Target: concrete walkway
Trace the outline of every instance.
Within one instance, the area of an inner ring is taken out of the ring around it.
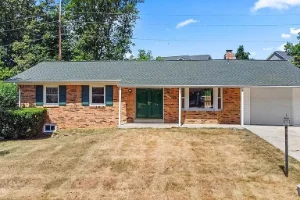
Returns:
[[[238,125],[232,125],[210,124],[184,124],[181,126],[180,126],[176,123],[126,123],[128,124],[123,124],[117,128],[131,129],[138,128],[231,128],[240,129],[244,129],[242,126]]]
[[[284,126],[256,126],[250,125],[252,126],[245,126],[247,129],[257,135],[277,148],[284,152],[285,146]],[[300,161],[300,127],[289,127],[289,155],[294,158]]]

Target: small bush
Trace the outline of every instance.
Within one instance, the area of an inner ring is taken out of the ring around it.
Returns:
[[[0,110],[0,137],[2,137],[6,139],[19,139],[32,138],[37,136],[42,133],[43,126],[46,113],[46,109],[40,108],[23,108],[25,109],[9,110]]]
[[[18,99],[18,89],[17,85],[9,83],[4,83],[0,82],[0,109],[3,108],[12,108],[16,107]]]

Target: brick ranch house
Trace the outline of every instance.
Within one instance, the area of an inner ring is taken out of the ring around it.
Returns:
[[[15,82],[19,87],[19,107],[47,107],[47,123],[45,127],[45,132],[55,131],[57,129],[117,127],[129,123],[145,122],[150,123],[176,123],[179,127],[183,124],[235,124],[242,125],[249,124],[272,125],[281,125],[283,118],[286,114],[290,117],[293,125],[300,125],[300,70],[288,61],[225,60],[209,60],[205,61],[129,61],[85,62],[43,62],[11,78],[6,82]]]

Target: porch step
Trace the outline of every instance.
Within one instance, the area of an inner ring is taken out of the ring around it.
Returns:
[[[178,128],[179,126],[178,124],[174,124],[166,123],[167,124],[161,123],[126,123],[128,124],[124,124],[120,126],[117,127],[120,128],[128,129],[143,128],[163,128],[161,129],[168,128]]]
[[[162,119],[136,119],[135,118],[134,123],[164,123],[164,120]]]

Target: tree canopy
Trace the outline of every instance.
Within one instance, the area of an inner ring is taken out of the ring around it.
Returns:
[[[248,52],[245,52],[244,50],[244,46],[242,45],[240,45],[237,50],[236,55],[235,53],[236,59],[241,60],[249,60],[249,56],[252,55]]]
[[[136,60],[144,61],[148,61],[153,59],[152,53],[149,49],[148,51],[141,49],[139,49],[138,52],[138,56]]]
[[[158,57],[157,56],[155,60],[158,61],[163,61],[164,60],[163,57],[159,56]]]
[[[64,0],[62,8],[62,59],[67,61],[72,60],[119,60],[124,59],[124,54],[131,53],[130,46],[134,45],[132,41],[133,31],[138,15],[137,4],[143,2],[143,0],[88,0],[84,1],[80,0]],[[58,3],[54,0],[4,0],[0,2],[0,60],[4,63],[0,64],[0,72],[10,70],[14,73],[23,71],[44,60],[58,60]]]
[[[294,44],[289,42],[285,45],[285,50],[288,54],[289,55],[293,56],[294,58],[294,60],[292,60],[292,63],[296,65],[298,67],[300,67],[300,32],[298,36],[299,37],[297,37],[299,41],[299,43],[298,44]]]

